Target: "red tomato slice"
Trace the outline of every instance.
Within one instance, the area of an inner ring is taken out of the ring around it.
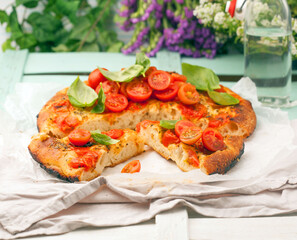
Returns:
[[[182,120],[178,121],[175,125],[175,134],[178,136],[180,136],[182,132],[186,129],[190,127],[194,127],[196,126],[193,122],[186,120]]]
[[[124,110],[128,105],[128,100],[124,95],[120,94],[109,94],[107,95],[106,96],[105,105],[107,109],[113,112],[120,112]]]
[[[198,141],[201,137],[203,132],[201,128],[196,126],[192,126],[194,127],[190,127],[183,130],[180,135],[180,139],[183,143],[191,145]]]
[[[136,126],[136,131],[139,132],[141,127],[145,128],[144,129],[148,127],[149,125],[159,123],[159,121],[146,120],[142,120],[144,121],[138,123]]]
[[[107,80],[103,82],[102,83],[103,92],[107,95],[108,94],[114,94],[118,93],[120,88],[118,83],[113,81]],[[99,84],[96,89],[97,90],[95,90],[97,94],[98,94],[101,88],[101,84]]]
[[[133,101],[138,102],[142,102],[148,100],[152,93],[152,91],[151,87],[146,83],[147,82],[134,80],[134,81],[129,82],[126,88],[127,93],[129,98]]]
[[[180,142],[180,139],[175,135],[173,131],[169,130],[167,130],[164,134],[162,138],[162,143],[165,147],[169,147],[167,146],[171,144],[176,144]]]
[[[154,66],[150,66],[152,67],[148,67],[150,68],[146,71],[145,76],[148,77],[152,72],[157,71],[157,68]]]
[[[187,83],[182,85],[181,85],[178,92],[178,96],[181,102],[187,105],[192,105],[199,102],[199,94],[196,90],[195,86],[191,84]]]
[[[140,172],[141,166],[140,161],[138,160],[134,160],[125,165],[121,172],[122,173],[133,173]]]
[[[91,133],[87,130],[83,129],[74,129],[68,136],[69,140],[73,145],[78,146],[82,146],[88,143],[91,137]]]
[[[94,70],[89,74],[88,81],[88,86],[89,86],[95,90],[99,84],[99,83],[107,80],[103,75],[98,68]],[[106,68],[105,70],[107,70]]]
[[[199,160],[196,153],[192,149],[188,149],[187,151],[188,155],[188,160],[189,164],[193,166],[198,168],[200,167]]]
[[[187,77],[184,75],[183,75],[176,73],[172,72],[174,73],[171,73],[172,82],[173,81],[177,81],[186,82],[187,81]]]
[[[173,83],[171,83],[169,87],[166,89],[162,91],[154,91],[154,95],[157,96],[155,97],[162,101],[168,101],[174,99],[177,94],[179,87],[177,84]]]
[[[69,162],[69,166],[73,168],[81,168],[81,167],[85,168],[86,172],[89,168],[94,167],[97,161],[99,156],[96,152],[88,151],[84,153],[84,155],[78,156],[79,157],[73,159]]]
[[[148,78],[148,82],[149,86],[155,90],[161,91],[164,90],[169,87],[169,86],[171,82],[171,76],[170,74],[166,72],[161,70],[158,70],[151,73]]]
[[[221,126],[228,122],[230,117],[228,114],[224,113],[221,113],[216,116],[214,117],[216,118],[211,118],[209,121],[208,127],[212,128],[216,128]]]
[[[214,152],[216,151],[225,149],[225,144],[223,140],[223,136],[216,130],[212,128],[208,128],[204,130],[202,134],[202,140],[204,147],[210,151]]]
[[[117,139],[121,137],[124,133],[125,132],[121,129],[112,129],[106,132],[102,132],[102,134],[104,134],[108,136],[113,139]]]
[[[58,117],[54,119],[54,121],[58,126],[61,131],[66,132],[74,129],[79,123],[78,117],[70,115],[66,113],[67,114],[63,114],[56,116]]]

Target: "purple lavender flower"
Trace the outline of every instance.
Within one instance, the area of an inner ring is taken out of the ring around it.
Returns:
[[[184,10],[186,18],[191,19],[193,16],[193,10],[188,9],[188,7],[184,7]]]
[[[177,3],[182,4],[184,3],[184,0],[176,0]]]

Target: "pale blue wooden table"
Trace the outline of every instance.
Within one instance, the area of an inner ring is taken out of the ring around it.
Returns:
[[[256,239],[255,237],[264,236],[258,239],[296,239],[297,233],[297,216],[273,217],[265,218],[231,219],[207,218],[194,214],[184,208],[171,210],[167,213],[158,214],[156,218],[145,223],[133,226],[109,228],[90,228],[74,231],[65,235],[44,237],[46,239],[80,239],[87,236],[87,239],[107,240],[112,239],[141,239],[157,239],[161,240],[168,239],[184,240],[189,239],[240,239]],[[0,55],[0,109],[7,95],[13,92],[16,82],[59,82],[70,84],[76,77],[79,74],[83,80],[87,79],[88,74],[94,69],[99,66],[107,68],[112,71],[134,64],[135,60],[135,56],[127,56],[115,53],[30,53],[25,50],[21,51],[8,51]],[[223,84],[230,87],[243,75],[243,59],[242,55],[219,56],[213,60],[203,59],[181,58],[179,54],[165,52],[161,52],[155,57],[150,59],[152,65],[164,70],[181,72],[181,63],[185,62],[210,68],[224,80]],[[297,107],[282,110],[289,112],[290,119],[297,119]],[[292,85],[291,100],[297,100],[297,80]],[[247,235],[242,235],[242,228],[255,230]],[[297,78],[297,71],[293,71],[293,78]],[[38,237],[29,239],[40,239]],[[224,235],[227,231],[229,235]],[[230,79],[234,81],[226,81]]]

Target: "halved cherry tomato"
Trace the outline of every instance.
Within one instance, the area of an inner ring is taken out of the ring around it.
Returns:
[[[107,95],[108,94],[114,94],[118,93],[120,88],[118,83],[113,81],[107,80],[103,82],[102,83],[103,92]],[[97,90],[95,90],[97,94],[98,94],[101,88],[101,84],[99,84],[96,89]]]
[[[190,127],[194,127],[196,126],[193,122],[186,120],[182,120],[178,121],[175,125],[175,134],[178,136],[180,136],[182,132],[186,129]]]
[[[172,73],[171,74],[172,81],[177,81],[186,82],[187,81],[187,77],[184,75],[182,75],[174,72]]]
[[[195,86],[191,84],[187,83],[186,83],[182,85],[181,85],[178,92],[178,96],[181,102],[187,105],[192,105],[199,102],[199,94],[196,90]]]
[[[148,127],[149,125],[159,123],[159,121],[146,120],[142,120],[144,121],[138,123],[136,126],[136,131],[139,132],[141,127],[145,128],[144,129]]]
[[[89,168],[94,167],[97,161],[99,156],[98,153],[92,151],[88,151],[83,154],[84,155],[78,156],[79,157],[73,159],[68,163],[70,167],[75,168],[79,168],[83,167],[87,171]]]
[[[78,146],[82,146],[88,143],[91,137],[91,135],[90,131],[83,129],[74,129],[68,136],[69,140],[73,145]]]
[[[216,130],[212,128],[208,128],[204,130],[202,134],[202,141],[205,148],[213,152],[225,149],[225,144],[223,140],[223,136]]]
[[[175,135],[173,131],[169,130],[167,130],[164,134],[162,138],[162,144],[166,147],[168,147],[168,145],[173,144],[175,144],[180,143],[180,139]]]
[[[196,120],[206,116],[208,112],[207,108],[203,105],[201,104],[197,104],[188,106],[180,104],[178,107],[181,111],[183,116],[190,119],[196,119]]]
[[[148,77],[152,72],[157,71],[157,68],[154,66],[153,66],[149,67],[149,69],[145,72],[145,76]]]
[[[124,133],[125,132],[121,129],[112,129],[106,132],[102,132],[102,134],[104,134],[108,136],[113,139],[117,139],[121,137]]]
[[[54,111],[59,112],[68,112],[66,111],[71,110],[73,109],[71,104],[69,100],[60,100],[62,101],[54,102],[52,105],[52,106],[54,110]]]
[[[135,80],[130,82],[129,82],[126,88],[127,93],[129,98],[134,101],[137,102],[141,102],[146,101],[150,97],[152,93],[152,89],[151,88],[146,82],[142,81]]]
[[[57,116],[54,120],[54,121],[58,126],[61,131],[66,132],[71,130],[79,124],[79,121],[77,117],[66,113],[67,114],[62,114]]]
[[[98,68],[94,70],[89,74],[88,81],[88,86],[89,86],[95,90],[99,84],[99,83],[107,80],[103,75]],[[106,68],[105,70],[107,70]]]
[[[179,87],[177,84],[173,83],[171,83],[169,87],[166,89],[162,91],[154,91],[154,95],[157,96],[155,97],[162,101],[168,101],[174,99],[177,94]]]
[[[190,127],[183,130],[180,135],[180,140],[184,143],[191,145],[198,141],[201,137],[203,132],[201,128],[196,126],[192,126],[194,127]]]
[[[127,90],[126,90],[128,83],[126,82],[122,82],[120,85],[120,93],[124,95],[124,96],[128,98]]]
[[[158,70],[151,73],[148,78],[148,82],[149,86],[155,90],[161,91],[164,90],[169,87],[169,86],[171,82],[171,75],[167,72],[160,70]]]
[[[208,127],[212,128],[216,128],[221,126],[229,121],[230,116],[228,114],[224,113],[221,113],[219,114],[213,118],[209,119],[209,122]]]
[[[140,172],[141,166],[140,161],[138,160],[134,160],[125,165],[121,172],[122,173],[133,173]]]
[[[195,167],[199,167],[200,166],[199,161],[199,160],[196,153],[192,149],[188,149],[187,151],[188,155],[188,160],[189,164]]]
[[[113,112],[120,112],[124,110],[128,105],[128,100],[124,95],[120,94],[109,94],[107,95],[106,96],[105,105],[107,109]]]

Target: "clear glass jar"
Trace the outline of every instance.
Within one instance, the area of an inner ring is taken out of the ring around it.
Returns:
[[[245,64],[244,62],[245,75],[253,80],[257,86],[258,98],[263,104],[275,107],[280,107],[288,105],[290,99],[292,67],[291,48],[291,43],[292,31],[290,10],[286,0],[248,0],[245,11],[244,24],[245,33],[244,38],[244,54]]]

